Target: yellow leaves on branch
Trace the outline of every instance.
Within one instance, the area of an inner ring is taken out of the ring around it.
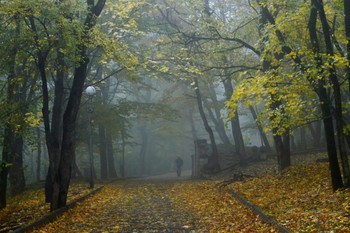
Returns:
[[[283,69],[276,69],[265,73],[257,72],[254,75],[242,73],[241,79],[236,87],[230,100],[226,104],[229,113],[229,117],[233,117],[237,110],[240,103],[247,106],[258,106],[262,108],[259,112],[260,123],[264,126],[264,131],[275,131],[275,133],[280,134],[286,129],[304,124],[308,121],[315,119],[315,115],[317,103],[315,96],[304,77],[299,73],[291,73],[293,74],[283,73]]]

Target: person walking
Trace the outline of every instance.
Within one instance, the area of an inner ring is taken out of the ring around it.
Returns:
[[[181,170],[183,165],[183,161],[180,156],[177,156],[177,157],[176,161],[175,159],[176,165],[177,176],[180,177],[181,175]]]

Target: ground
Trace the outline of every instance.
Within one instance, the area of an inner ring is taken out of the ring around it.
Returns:
[[[63,214],[56,221],[34,230],[34,232],[91,232],[95,233],[114,232],[278,232],[275,227],[264,222],[248,208],[231,195],[229,190],[233,190],[243,196],[269,216],[276,220],[281,225],[293,232],[350,232],[350,189],[345,189],[334,192],[331,187],[328,164],[324,159],[326,155],[322,153],[292,156],[293,166],[282,174],[277,173],[275,160],[261,161],[249,166],[232,168],[210,177],[212,179],[192,180],[190,171],[184,171],[181,177],[177,177],[175,172],[156,176],[137,179],[117,180],[111,183],[105,184],[103,189]],[[10,206],[0,212],[0,232],[35,221],[48,212],[48,205],[43,203],[43,191],[39,190],[29,190],[23,195],[9,200]],[[70,188],[69,201],[75,200],[81,194],[87,194],[88,183],[74,184]]]
[[[118,181],[104,187],[102,191],[62,215],[58,220],[33,232],[175,232],[277,232],[272,226],[262,223],[260,219],[236,200],[223,189],[218,189],[212,181],[195,181],[173,176],[167,179],[163,176],[158,179],[153,178]]]

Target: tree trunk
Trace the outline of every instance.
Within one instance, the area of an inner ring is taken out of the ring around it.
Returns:
[[[342,163],[344,184],[346,187],[350,187],[350,169],[348,159],[346,152],[344,133],[343,118],[342,114],[343,110],[342,108],[341,89],[334,64],[328,64],[329,78],[332,84],[333,92],[335,107],[334,111],[335,113],[336,129],[338,142],[339,153]],[[334,51],[331,37],[331,33],[330,29],[325,12],[323,2],[322,0],[313,0],[313,5],[310,7],[317,6],[319,16],[322,26],[323,34],[326,46],[326,51],[329,56],[334,56]]]
[[[87,66],[89,62],[87,55],[87,49],[85,44],[88,40],[89,36],[89,31],[95,26],[97,17],[100,15],[105,4],[105,0],[99,0],[95,5],[93,1],[87,0],[87,7],[88,11],[84,23],[85,27],[80,39],[82,41],[78,49],[80,61],[75,64],[73,81],[67,105],[63,116],[62,127],[62,140],[56,140],[55,136],[60,134],[50,132],[48,96],[45,68],[45,56],[41,56],[41,60],[42,60],[40,69],[42,78],[45,77],[44,81],[42,83],[44,102],[43,109],[45,128],[46,138],[48,146],[50,161],[50,175],[51,179],[49,182],[52,192],[50,203],[51,211],[55,210],[66,205],[68,191],[72,170],[72,163],[75,156],[75,134],[76,120],[81,100],[84,84],[87,74]],[[52,119],[52,127],[60,128],[60,124],[56,123]]]
[[[103,180],[107,180],[108,179],[108,175],[107,158],[106,148],[107,149],[106,143],[106,139],[105,128],[101,125],[99,125],[99,142],[100,160],[101,179]]]
[[[235,149],[241,163],[244,163],[244,160],[246,156],[245,147],[242,133],[241,131],[238,113],[236,110],[235,115],[235,117],[230,120],[231,128],[235,144]],[[225,90],[226,99],[229,101],[233,93],[232,79],[230,77],[226,77],[226,80],[222,80]]]
[[[255,110],[254,107],[250,106],[249,108],[253,118],[257,125],[258,130],[261,138],[263,142],[263,146],[265,147],[266,151],[270,151],[272,150],[269,142],[265,133],[266,132],[264,132],[262,127],[258,121],[257,115]]]
[[[191,133],[194,141],[196,141],[198,138],[197,134],[197,130],[196,130],[194,121],[193,116],[193,110],[192,108],[188,110],[189,112],[189,117],[191,128]]]
[[[0,210],[6,207],[7,202],[6,198],[7,190],[8,182],[7,184],[9,170],[13,160],[14,152],[13,147],[15,139],[15,131],[8,120],[5,124],[2,153],[2,159],[0,167]],[[8,105],[10,106],[13,104],[15,92],[15,88],[13,79],[15,79],[16,75],[16,60],[15,60],[17,53],[17,49],[13,48],[10,53],[10,58],[8,62],[9,71],[8,72],[7,93],[6,100]],[[12,113],[7,113],[10,115],[7,117],[11,117]]]
[[[319,148],[321,144],[321,136],[322,126],[321,121],[318,121],[311,124],[308,124],[308,129],[309,129],[313,139],[313,145],[315,148]]]
[[[326,138],[329,163],[330,171],[331,173],[332,187],[334,191],[340,189],[344,187],[343,183],[337,155],[336,142],[335,143],[333,120],[331,116],[331,111],[329,101],[327,94],[327,93],[324,87],[320,87],[319,93],[318,93],[321,103],[321,107],[323,118],[325,134]]]
[[[321,108],[325,131],[326,140],[327,144],[327,151],[329,159],[331,173],[331,177],[333,190],[336,190],[342,188],[343,184],[337,156],[337,151],[335,143],[333,124],[331,113],[330,104],[327,92],[325,88],[325,83],[323,79],[316,84],[314,82],[315,80],[311,79],[313,80],[309,80],[318,96],[321,104]],[[312,6],[311,6],[310,10],[309,25],[308,25],[311,44],[315,54],[319,54],[318,51],[319,47],[318,43],[316,27],[317,17],[317,8]],[[282,33],[278,30],[276,30],[276,35],[281,44],[282,50],[284,54],[289,54],[293,51],[286,43]],[[273,25],[276,25],[272,15],[269,11],[266,6],[262,6],[262,11],[268,21]],[[300,68],[302,73],[307,73],[307,68],[303,65],[299,56],[296,56],[293,60]]]
[[[121,137],[122,143],[121,148],[122,146],[121,151],[121,157],[122,155],[121,162],[121,177],[125,178],[125,149],[126,145],[125,136],[124,130],[122,130],[121,133]]]
[[[300,149],[302,150],[306,150],[307,148],[307,142],[306,135],[306,131],[304,126],[302,126],[299,128],[300,134]]]
[[[214,115],[209,106],[208,102],[205,98],[203,99],[210,117],[215,125],[215,128],[222,141],[225,145],[231,145],[230,141],[226,133],[225,126],[223,119],[221,116],[219,105],[220,106],[219,100],[218,102],[217,97],[217,95],[215,91],[215,89],[212,83],[209,83],[209,91],[211,99],[213,102],[213,106],[215,115]]]
[[[41,158],[42,148],[41,137],[40,128],[37,128],[37,159],[36,174],[36,178],[37,182],[40,182],[41,178]]]
[[[20,194],[24,191],[25,187],[25,180],[23,166],[23,136],[15,134],[14,140],[12,146],[12,166],[10,167],[9,174],[9,178],[11,186],[10,192],[12,196]]]
[[[290,154],[290,137],[289,132],[290,131],[286,132],[282,135],[283,136],[277,135],[274,136],[274,140],[276,145],[277,156],[279,172],[281,173],[287,168],[291,165]]]
[[[219,117],[218,119],[213,113],[213,112],[209,106],[209,104],[208,102],[204,97],[203,101],[204,103],[210,118],[215,126],[215,129],[219,136],[222,142],[227,145],[230,145],[230,143],[225,131],[224,124],[221,118]]]
[[[139,154],[140,160],[140,171],[142,176],[146,175],[146,165],[145,160],[146,162],[146,157],[148,145],[148,136],[146,130],[146,125],[141,125],[139,129],[141,137],[141,146]],[[146,124],[148,123],[143,123]]]
[[[113,142],[111,134],[111,132],[107,127],[106,129],[106,140],[107,148],[108,172],[108,177],[114,179],[112,178],[117,178],[117,175],[115,167],[114,153],[113,146]]]
[[[0,170],[0,209],[2,209],[6,207],[7,201],[7,187],[8,183],[7,182],[9,169],[12,161],[11,160],[12,153],[11,152],[11,146],[14,136],[14,135],[9,125],[7,125],[6,127],[5,125],[4,138],[2,154],[2,160]]]
[[[347,42],[346,47],[346,54],[348,62],[350,62],[350,2],[349,0],[345,0],[343,1],[344,5],[344,16],[345,30],[345,34]],[[346,77],[348,81],[348,88],[350,94],[350,68],[348,65],[346,68]]]
[[[210,138],[212,150],[212,153],[210,157],[209,155],[208,162],[208,169],[213,171],[220,170],[219,160],[218,156],[218,152],[216,144],[214,135],[212,130],[208,123],[207,119],[205,115],[203,107],[201,94],[199,88],[198,80],[195,76],[194,80],[194,84],[197,102],[199,110],[202,120],[206,130],[208,133]]]

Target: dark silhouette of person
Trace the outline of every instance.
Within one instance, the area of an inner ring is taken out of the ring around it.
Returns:
[[[177,176],[180,177],[181,175],[181,170],[183,165],[183,161],[178,155],[176,161],[175,159],[176,164],[176,168]]]

